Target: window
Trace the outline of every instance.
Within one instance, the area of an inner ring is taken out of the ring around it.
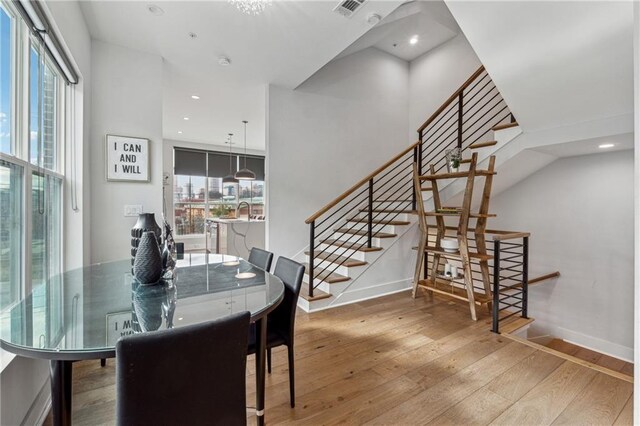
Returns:
[[[264,215],[264,158],[256,156],[247,157],[247,166],[256,172],[258,180],[235,183],[223,183],[223,177],[236,172],[241,158],[235,154],[231,154],[231,162],[228,153],[200,151],[176,148],[174,152],[174,206],[175,228],[176,235],[205,234],[205,218],[210,218],[230,216],[235,217],[237,204],[244,201],[250,204],[252,215]],[[244,167],[244,155],[242,159]]]
[[[0,311],[13,304],[21,297],[22,269],[22,238],[24,226],[22,210],[23,178],[23,168],[18,165],[0,159],[0,290]]]
[[[11,315],[17,301],[25,294],[32,292],[34,308],[60,314],[46,324],[38,322],[34,316],[32,335],[42,343],[60,338],[62,313],[62,297],[58,280],[62,271],[62,212],[62,191],[64,178],[60,161],[61,141],[64,119],[64,100],[63,79],[38,40],[31,38],[30,30],[10,2],[0,1],[0,235],[0,315]],[[18,126],[13,123],[25,123]]]
[[[13,81],[12,59],[14,36],[12,17],[0,5],[0,152],[9,154],[13,153],[11,136],[12,118],[12,85]]]
[[[29,125],[30,163],[52,170],[55,169],[56,161],[56,100],[57,96],[56,83],[57,77],[52,68],[38,52],[36,45],[32,45],[30,52],[29,97]]]

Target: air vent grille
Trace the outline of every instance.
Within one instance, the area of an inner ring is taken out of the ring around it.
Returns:
[[[338,13],[348,18],[349,18],[363,5],[366,0],[344,0],[339,3],[333,10],[333,11]]]

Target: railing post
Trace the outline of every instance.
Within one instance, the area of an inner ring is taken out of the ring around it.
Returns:
[[[314,242],[315,238],[315,221],[310,222],[310,234],[309,257],[309,269],[308,273],[309,279],[309,291],[308,293],[310,298],[313,298],[314,284],[314,262],[315,252],[314,248],[315,244]]]
[[[412,190],[413,188],[412,195],[412,210],[417,210],[416,191],[415,182],[413,178],[412,179]],[[415,164],[418,164],[418,146],[415,146],[413,152],[413,160]]]
[[[500,240],[494,240],[493,277],[493,292],[492,321],[492,331],[495,333],[499,333],[499,316],[500,288],[499,284],[500,278]]]
[[[523,237],[523,257],[522,288],[522,318],[528,318],[528,247],[529,237]]]
[[[458,96],[458,137],[457,144],[458,148],[462,148],[462,144],[463,124],[463,92],[462,90]]]
[[[373,221],[373,178],[369,180],[368,207],[368,217],[367,221],[368,225],[367,238],[367,247],[370,248],[372,247]]]

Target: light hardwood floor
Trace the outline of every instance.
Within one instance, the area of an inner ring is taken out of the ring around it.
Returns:
[[[469,320],[468,306],[426,297],[412,300],[408,292],[312,314],[298,312],[296,332],[296,409],[289,408],[286,353],[281,347],[273,352],[273,373],[267,377],[266,418],[268,424],[292,423],[317,424],[450,424],[454,425],[495,424],[516,425],[573,424],[632,424],[632,384],[489,332],[488,314],[483,308],[479,322]],[[105,368],[100,367],[99,360],[74,364],[74,383],[73,420],[76,425],[110,424],[114,422],[115,396],[115,364],[111,359]],[[250,356],[247,377],[247,404],[252,405],[255,399],[253,361]],[[251,414],[248,423],[256,423]]]

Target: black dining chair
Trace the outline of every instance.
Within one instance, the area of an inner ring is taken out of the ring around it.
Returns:
[[[269,272],[273,259],[273,253],[259,248],[253,247],[250,252],[248,262],[257,267]]]
[[[268,372],[271,373],[271,348],[283,345],[287,346],[288,354],[289,379],[290,389],[290,407],[295,407],[294,353],[294,334],[295,316],[298,298],[300,293],[305,267],[301,264],[285,257],[279,257],[273,274],[282,280],[285,288],[284,299],[276,309],[267,315],[267,364]],[[252,354],[256,352],[255,337],[255,327],[251,326],[248,352]]]
[[[157,425],[161,424],[208,425],[246,425],[246,361],[250,316],[249,312],[243,312],[214,321],[167,330],[138,334],[121,338],[116,345],[116,419],[118,425]]]

